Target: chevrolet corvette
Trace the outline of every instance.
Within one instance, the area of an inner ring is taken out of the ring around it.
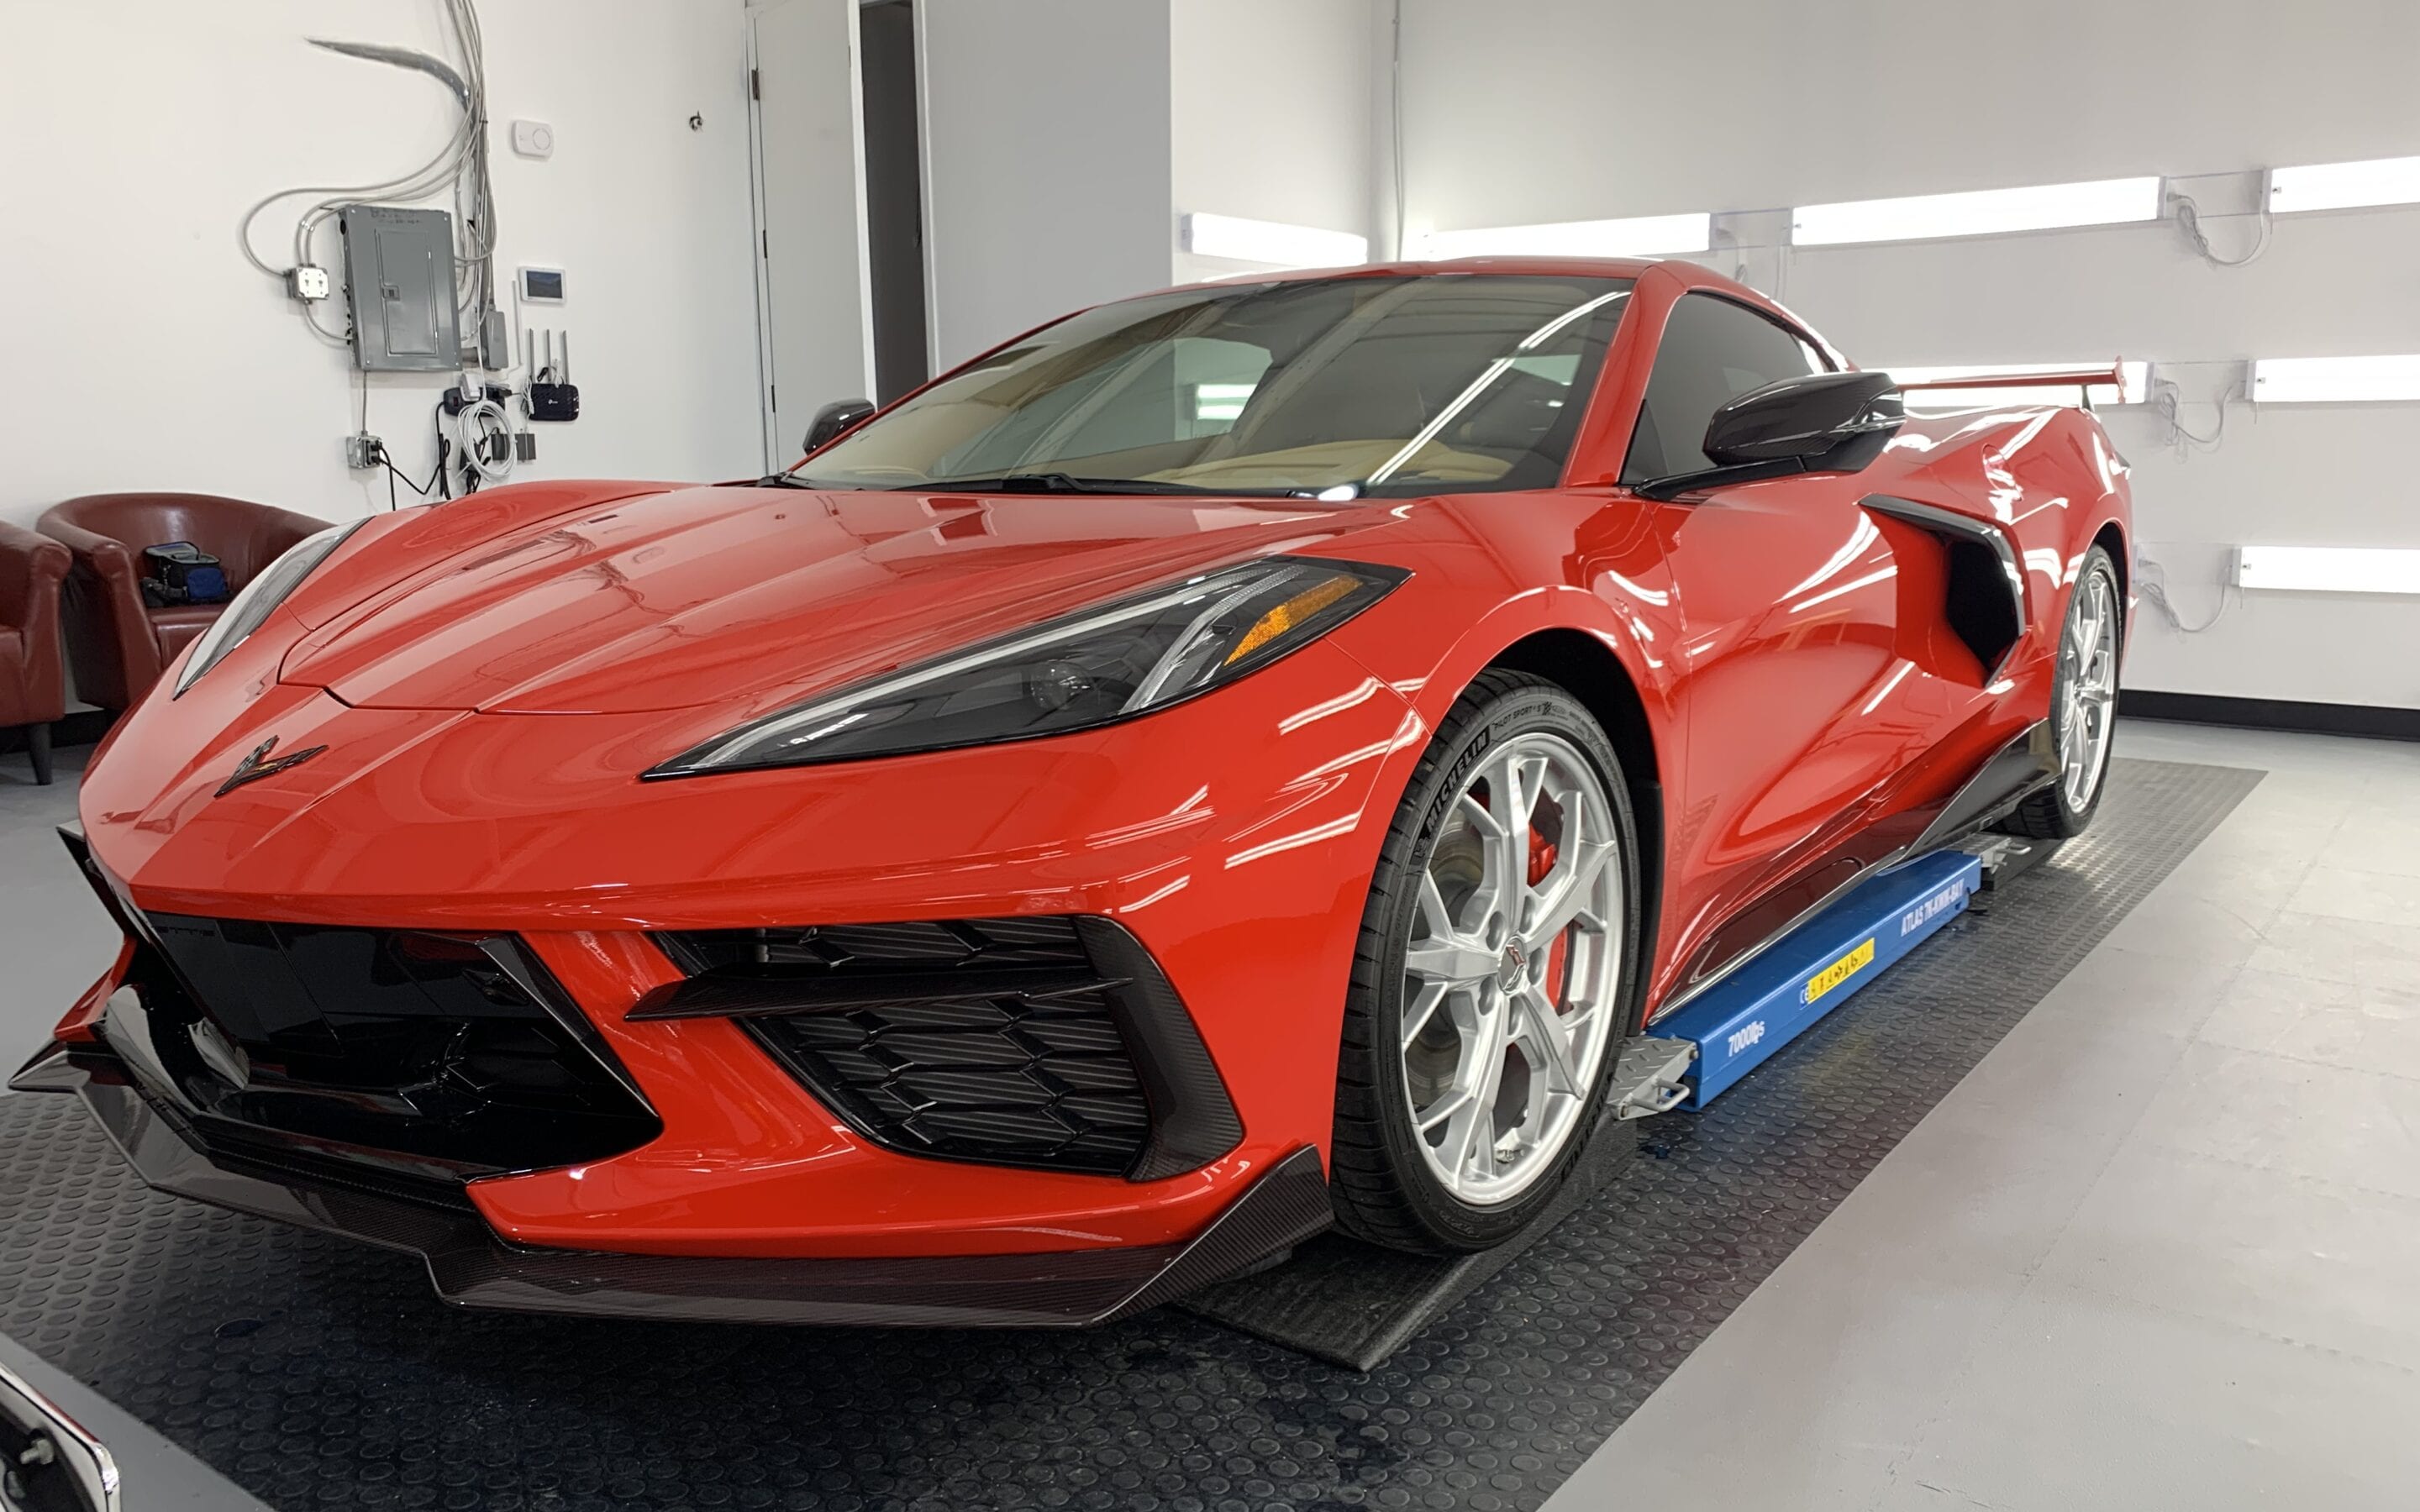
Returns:
[[[2020,403],[1929,417],[1756,291],[1686,263],[1483,259],[1202,285],[1102,305],[1018,336],[882,410],[834,406],[789,471],[726,486],[540,481],[335,526],[260,572],[96,754],[67,841],[124,936],[116,959],[13,1085],[79,1093],[147,1180],[164,1190],[421,1255],[447,1300],[500,1308],[818,1322],[1071,1325],[1113,1319],[1264,1263],[1331,1224],[1377,1245],[1445,1253],[1496,1245],[1537,1220],[1607,1113],[1622,1049],[1858,880],[1991,826],[2066,837],[2091,821],[2106,766],[2128,601],[2128,471],[2087,409]]]

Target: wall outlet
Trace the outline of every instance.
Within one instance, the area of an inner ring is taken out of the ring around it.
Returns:
[[[317,301],[328,298],[332,290],[330,274],[323,267],[305,264],[287,270],[286,280],[289,297],[305,301]]]
[[[379,437],[364,432],[346,437],[345,449],[348,468],[357,470],[372,469],[380,466],[383,457],[382,440]]]

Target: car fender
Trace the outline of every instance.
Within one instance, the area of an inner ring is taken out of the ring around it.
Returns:
[[[1367,825],[1363,839],[1373,867],[1390,818],[1402,803],[1435,731],[1472,683],[1514,646],[1544,631],[1576,631],[1605,648],[1618,664],[1640,700],[1654,754],[1654,772],[1626,774],[1635,779],[1663,780],[1680,768],[1682,732],[1676,717],[1674,670],[1651,648],[1677,640],[1677,602],[1665,581],[1660,551],[1650,567],[1630,562],[1633,573],[1606,568],[1594,574],[1595,591],[1566,582],[1509,593],[1466,620],[1424,612],[1388,616],[1377,610],[1339,636],[1340,644],[1408,702],[1422,736],[1389,753],[1377,773],[1367,802],[1381,822]]]

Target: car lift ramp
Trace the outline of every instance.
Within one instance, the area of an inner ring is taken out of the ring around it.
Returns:
[[[1993,836],[1972,848],[1941,851],[1878,873],[1823,909],[1637,1037],[1622,1043],[1606,1119],[1570,1179],[1537,1222],[1512,1242],[1472,1256],[1408,1256],[1331,1234],[1309,1242],[1282,1264],[1198,1292],[1180,1305],[1219,1323],[1349,1368],[1371,1371],[1454,1304],[1518,1257],[1595,1193],[1638,1143],[1629,1120],[1670,1110],[1699,1111],[1962,913],[1986,884],[1986,864],[2009,875],[2040,859],[2050,846]]]

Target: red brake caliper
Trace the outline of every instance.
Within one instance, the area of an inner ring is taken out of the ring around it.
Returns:
[[[1563,991],[1568,952],[1569,931],[1565,931],[1551,944],[1544,987],[1548,1000],[1559,1012],[1564,1011]],[[1528,885],[1534,887],[1551,872],[1558,857],[1558,846],[1544,838],[1533,825],[1529,831]]]

